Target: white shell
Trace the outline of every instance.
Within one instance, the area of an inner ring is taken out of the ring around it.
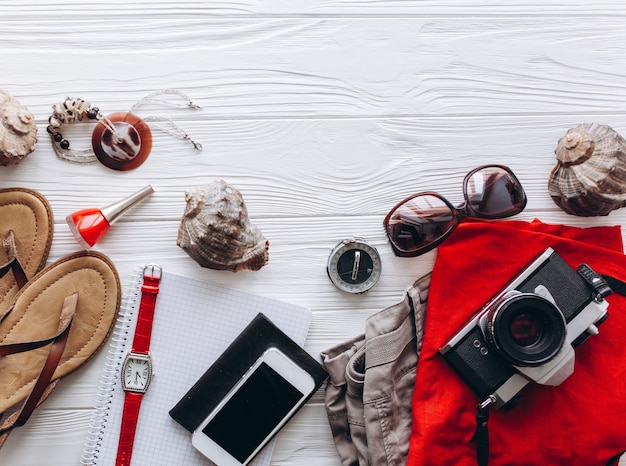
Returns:
[[[177,240],[177,245],[187,252],[187,254],[203,267],[220,270],[258,270],[268,262],[268,253],[269,243],[258,228],[250,223],[246,206],[240,192],[219,179],[207,185],[188,190],[185,194],[186,200],[186,208],[180,223]]]
[[[571,129],[559,140],[555,153],[558,162],[551,172],[548,185],[549,193],[556,204],[568,213],[580,216],[596,216],[607,215],[612,211],[626,205],[626,140],[609,126],[595,123],[579,125]]]
[[[14,99],[10,94],[0,90],[0,165],[6,166],[16,164],[33,151],[37,140],[37,127],[35,123],[33,115],[29,112],[27,108]]]

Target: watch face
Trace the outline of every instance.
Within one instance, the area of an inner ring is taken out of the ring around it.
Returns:
[[[381,262],[379,254],[375,248],[363,240],[353,238],[339,243],[332,251],[329,257],[327,266],[327,270],[330,280],[340,289],[352,293],[362,293],[370,289],[379,279],[381,272]]]
[[[130,353],[125,360],[122,370],[122,380],[124,390],[144,393],[147,389],[151,379],[152,373],[151,362],[149,356]]]

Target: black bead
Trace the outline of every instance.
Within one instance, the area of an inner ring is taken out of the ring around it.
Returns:
[[[63,137],[61,133],[57,132],[53,134],[53,138],[55,141],[56,142],[61,143],[59,142],[63,141]]]
[[[94,119],[96,118],[98,113],[97,109],[90,109],[86,114],[88,118],[93,120]]]
[[[48,133],[52,135],[53,134],[55,133],[55,129],[57,129],[52,126],[53,125],[48,125],[46,129]]]
[[[70,145],[69,141],[62,139],[59,144],[61,148],[65,150],[69,149]]]

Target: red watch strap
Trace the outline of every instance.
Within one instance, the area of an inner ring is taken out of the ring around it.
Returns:
[[[116,466],[129,466],[130,464],[136,429],[142,398],[142,393],[126,392],[122,416],[122,427],[121,427],[116,460]]]
[[[149,350],[154,313],[161,275],[160,270],[152,266],[148,266],[144,271],[143,283],[141,288],[142,294],[138,314],[138,318],[132,345],[132,352],[147,354]]]
[[[156,265],[148,265],[144,270],[141,299],[139,307],[136,327],[131,352],[148,354],[150,343],[154,313],[161,275],[161,268]],[[131,459],[136,430],[143,393],[126,392],[125,396],[116,462],[116,466],[129,466]]]

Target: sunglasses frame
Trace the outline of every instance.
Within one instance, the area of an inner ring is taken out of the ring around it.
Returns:
[[[458,226],[465,218],[472,217],[486,219],[501,219],[510,217],[523,211],[527,203],[527,197],[522,185],[517,177],[508,166],[493,164],[478,167],[469,172],[463,179],[462,185],[464,201],[462,205],[456,207],[449,202],[445,197],[436,192],[430,191],[424,191],[410,196],[397,203],[389,212],[383,221],[383,224],[390,244],[395,255],[399,257],[415,257],[430,251],[442,243]],[[430,196],[435,197],[442,201],[450,210],[454,218],[454,222],[452,226],[436,240],[422,247],[415,250],[407,251],[398,248],[390,236],[388,230],[388,226],[392,216],[398,208],[411,200],[423,196]],[[491,215],[478,213],[472,208],[468,198],[467,187],[470,178],[478,172],[490,168],[497,168],[501,169],[511,176],[515,182],[521,189],[523,196],[519,211],[513,212],[505,216],[499,215]]]

